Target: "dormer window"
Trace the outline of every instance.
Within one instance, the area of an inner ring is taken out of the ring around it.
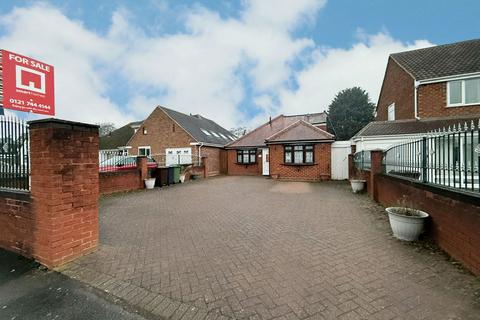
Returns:
[[[473,78],[469,79],[450,81],[447,84],[447,106],[451,107],[469,105],[476,105],[480,104],[480,78]]]

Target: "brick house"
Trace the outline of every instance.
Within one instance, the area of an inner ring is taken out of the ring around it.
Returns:
[[[159,106],[143,121],[131,123],[114,131],[109,135],[100,139],[100,149],[122,149],[127,155],[144,155],[152,157],[161,165],[199,163],[202,157],[207,157],[207,175],[212,176],[227,172],[221,160],[226,157],[224,146],[236,138],[230,132],[213,121],[198,114],[194,115],[189,115],[163,107]]]
[[[391,54],[389,57],[376,111],[376,119],[365,127],[353,138],[358,150],[380,148],[385,149],[392,145],[408,139],[414,139],[429,131],[445,127],[478,121],[480,114],[480,39]]]
[[[229,175],[263,175],[278,179],[309,181],[318,181],[331,179],[331,145],[334,141],[334,136],[326,131],[326,113],[317,113],[317,114],[288,116],[280,115],[257,128],[240,138],[226,145]]]

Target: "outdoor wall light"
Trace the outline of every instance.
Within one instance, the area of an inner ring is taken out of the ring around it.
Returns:
[[[143,129],[143,133],[145,136],[148,132],[147,133],[147,128],[144,127]]]

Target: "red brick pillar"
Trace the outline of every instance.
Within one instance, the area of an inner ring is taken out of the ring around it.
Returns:
[[[355,179],[355,175],[354,158],[354,154],[349,154],[348,157],[348,170],[349,180]]]
[[[138,156],[137,159],[137,167],[140,172],[140,179],[141,187],[144,187],[144,180],[148,178],[148,170],[147,157],[145,156]]]
[[[33,250],[32,255],[36,260],[50,268],[66,263],[95,249],[98,243],[98,206],[99,188],[98,155],[99,145],[98,126],[53,119],[30,121],[31,194],[33,202]]]
[[[375,184],[375,175],[380,174],[382,173],[383,169],[382,165],[383,155],[383,150],[379,149],[376,149],[371,151],[371,167],[369,181],[371,188],[369,188],[369,195],[375,200],[379,199],[378,198],[378,192],[377,187]]]

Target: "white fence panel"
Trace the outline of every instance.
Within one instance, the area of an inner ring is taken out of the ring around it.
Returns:
[[[348,179],[348,156],[351,152],[351,145],[350,141],[337,141],[332,143],[331,154],[331,180],[343,180]]]

